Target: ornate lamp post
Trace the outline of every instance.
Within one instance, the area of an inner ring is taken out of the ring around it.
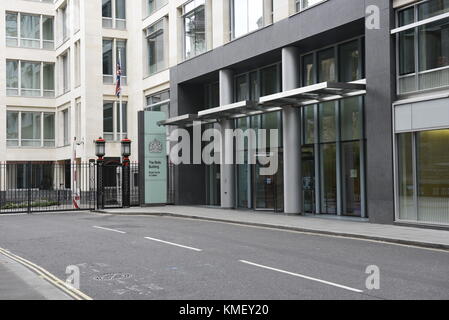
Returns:
[[[130,184],[130,162],[129,157],[131,154],[131,140],[127,138],[121,140],[121,151],[123,159],[122,162],[122,171],[123,175],[122,182],[122,198],[123,196],[122,203],[123,207],[129,208],[131,203]]]
[[[98,159],[97,160],[97,209],[104,209],[104,184],[103,175],[104,165],[105,147],[106,141],[101,137],[94,141],[95,145],[95,153]]]

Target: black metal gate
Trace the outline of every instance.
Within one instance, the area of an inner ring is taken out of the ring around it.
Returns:
[[[95,208],[95,163],[79,163],[75,164],[68,161],[60,162],[26,162],[0,163],[0,213],[9,213],[59,211],[82,210],[91,210]]]

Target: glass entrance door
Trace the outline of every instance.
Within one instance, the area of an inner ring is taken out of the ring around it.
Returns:
[[[331,143],[327,144],[323,144],[320,146],[321,174],[321,213],[326,214],[337,214],[337,168],[336,147],[336,143]]]
[[[220,171],[220,165],[216,164],[206,165],[206,201],[207,201],[206,205],[215,206],[221,206],[221,195],[220,186],[221,182]]]
[[[314,146],[306,146],[302,148],[302,172],[303,194],[303,207],[305,213],[316,213],[315,202],[315,163]]]
[[[254,171],[254,175],[255,179],[254,184],[255,209],[264,210],[275,210],[276,189],[276,185],[275,176],[265,176],[260,174],[261,165],[259,164],[253,165]]]
[[[343,213],[344,215],[360,217],[362,213],[361,210],[361,182],[360,149],[360,142],[356,141],[357,142],[348,142],[342,143],[342,174],[343,180],[342,187],[343,209]]]

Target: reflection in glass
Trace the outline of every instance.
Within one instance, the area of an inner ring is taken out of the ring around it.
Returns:
[[[332,143],[333,144],[324,144],[320,145],[320,150],[321,170],[320,174],[321,188],[321,212],[325,214],[337,214],[337,187],[336,144]]]
[[[342,143],[342,157],[341,161],[342,175],[342,180],[343,215],[344,215],[361,217],[361,176],[360,157],[361,151],[360,142],[348,142]]]
[[[418,220],[423,221],[437,223],[449,223],[449,150],[448,146],[449,136],[449,129],[444,130],[426,131],[417,133],[418,188]]]
[[[397,144],[398,142],[398,171],[399,175],[398,182],[398,188],[399,218],[405,220],[416,220],[416,211],[414,195],[415,191],[414,183],[413,154],[413,133],[403,133],[398,135]]]
[[[337,135],[336,125],[337,120],[336,113],[335,102],[328,102],[319,105],[319,120],[320,142],[332,142],[336,141]]]

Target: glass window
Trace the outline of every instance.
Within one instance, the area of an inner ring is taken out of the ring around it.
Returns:
[[[304,144],[312,144],[316,143],[315,134],[315,110],[316,106],[312,105],[308,106],[303,107],[303,129],[304,135],[303,140]]]
[[[116,0],[116,6],[115,10],[116,12],[116,18],[119,19],[126,19],[126,0]]]
[[[54,113],[44,113],[44,147],[54,147],[55,145],[55,118]]]
[[[121,113],[122,118],[120,118],[120,110],[119,103],[117,103],[116,110],[116,124],[117,132],[119,135],[118,139],[120,140],[124,138],[125,138],[127,131],[127,104],[126,102],[122,102],[122,115]],[[123,130],[121,130],[121,121],[123,124]],[[122,135],[120,138],[120,134]]]
[[[168,3],[168,0],[146,0],[147,4],[147,12],[148,16],[152,14],[161,8]]]
[[[6,80],[7,94],[10,95],[19,95],[19,86],[18,71],[18,67],[19,61],[7,60],[6,65]]]
[[[37,147],[41,146],[41,113],[33,112],[21,112],[21,138],[22,140],[21,145],[27,147]]]
[[[314,57],[313,53],[303,57],[303,85],[306,86],[310,85],[315,84],[315,72],[314,61]]]
[[[399,36],[399,75],[401,76],[409,74],[415,73],[415,30],[411,29],[400,33]]]
[[[265,68],[260,71],[261,83],[261,96],[264,96],[280,92],[281,90],[279,70],[278,65],[275,65]]]
[[[296,0],[296,3],[297,11],[300,11],[308,8],[321,2],[325,1],[327,0]]]
[[[43,48],[46,49],[53,49],[54,47],[54,32],[53,19],[52,17],[44,16],[43,19],[42,23],[43,35]]]
[[[249,95],[248,89],[247,76],[245,73],[244,75],[238,76],[235,81],[236,83],[236,100],[237,102],[247,100]]]
[[[363,106],[363,98],[357,97],[350,98],[344,99],[340,101],[341,135],[341,140],[357,140],[362,139],[363,135],[362,128],[363,119],[362,117],[361,106]]]
[[[447,12],[449,11],[449,0],[430,0],[418,5],[418,19],[421,20],[427,19]]]
[[[114,136],[113,111],[113,103],[111,102],[106,102],[108,103],[104,103],[103,110],[103,128],[104,136],[105,140],[109,141],[113,140]]]
[[[21,28],[21,45],[25,47],[38,48],[40,47],[40,16],[30,15],[21,13],[20,17],[21,23],[20,30]]]
[[[321,163],[320,167],[321,171],[321,185],[321,213],[328,214],[337,214],[337,168],[336,143],[331,143],[329,144],[320,144],[320,157]]]
[[[126,76],[127,74],[127,55],[126,44],[126,40],[116,40],[116,51],[117,63],[120,63],[122,72],[122,76]]]
[[[6,13],[6,31],[7,45],[10,46],[18,46],[18,24],[17,22],[18,18],[18,14],[16,13]]]
[[[358,40],[356,40],[339,46],[339,63],[340,81],[345,82],[349,82],[361,79],[362,75],[361,69],[362,63],[360,63],[361,56],[359,49],[359,44]]]
[[[41,94],[40,90],[41,86],[41,79],[40,75],[41,69],[41,63],[31,62],[25,62],[21,61],[21,89],[22,95],[27,96],[40,96]]]
[[[414,7],[412,7],[399,11],[398,16],[399,21],[398,22],[398,27],[401,27],[414,22],[415,20],[415,11]]]
[[[256,30],[264,26],[264,0],[233,0],[232,3],[233,39],[239,37]]]
[[[69,55],[67,52],[66,54],[62,56],[62,60],[63,80],[63,93],[65,93],[69,91],[70,89],[70,72]]]
[[[337,123],[336,110],[336,103],[334,101],[325,103],[319,105],[319,121],[320,141],[321,143],[328,142],[333,142],[337,140],[337,132],[336,127]]]
[[[449,66],[449,19],[445,19],[419,27],[419,59],[420,71],[423,71]]]
[[[183,18],[184,24],[184,55],[186,59],[193,57],[197,55],[206,51],[206,31],[205,8],[205,0],[194,0],[184,6],[184,14]]]
[[[50,97],[54,96],[55,83],[54,74],[54,64],[43,63],[43,82],[44,96],[48,96]]]
[[[418,220],[423,221],[437,223],[449,223],[449,148],[447,147],[449,139],[449,129],[444,130],[426,131],[417,133],[417,150],[418,172],[417,176],[418,180]]]
[[[414,199],[415,188],[414,183],[413,153],[413,133],[404,133],[398,135],[398,169],[399,173],[398,186],[398,191],[399,195],[398,199],[399,209],[399,218],[405,220],[416,220],[416,211]]]
[[[171,91],[168,90],[147,96],[146,101],[147,99],[147,107],[144,109],[147,111],[160,111],[165,113],[167,118],[169,117],[170,113],[169,109],[170,107],[170,92]]]
[[[69,109],[67,109],[62,111],[63,121],[63,145],[66,146],[70,144],[70,128],[69,113]]]
[[[112,18],[112,1],[110,0],[102,0],[102,17],[111,18]]]
[[[103,42],[103,75],[108,75],[112,76],[113,74],[113,40],[108,39],[104,39]]]
[[[329,49],[325,50],[318,53],[318,82],[336,81],[336,70],[335,55],[335,51],[333,47]]]
[[[164,32],[164,20],[160,20],[160,21],[154,24],[147,28],[147,36],[149,67],[149,75],[153,74],[165,69],[165,55]]]
[[[7,146],[18,146],[19,144],[19,114],[18,112],[12,112],[8,111],[7,114]]]

